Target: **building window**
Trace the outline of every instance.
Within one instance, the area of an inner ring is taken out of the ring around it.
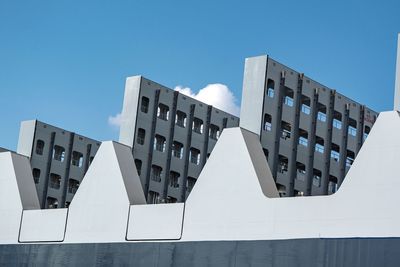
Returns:
[[[338,188],[338,179],[334,176],[330,175],[328,185],[328,194],[332,194],[336,192]]]
[[[196,179],[192,177],[188,177],[187,179],[187,183],[186,187],[188,192],[190,193],[192,190],[196,182]]]
[[[369,126],[365,126],[364,128],[363,141],[365,141],[369,134],[371,129]]]
[[[49,209],[53,209],[58,208],[58,202],[57,198],[49,197],[47,197],[47,208]]]
[[[162,170],[162,168],[161,167],[156,165],[152,165],[151,178],[153,181],[157,182],[161,182]]]
[[[177,111],[175,123],[177,123],[175,124],[181,127],[186,127],[186,120],[187,118],[185,113],[181,111]]]
[[[331,143],[331,157],[334,161],[339,162],[340,158],[340,148],[337,144],[333,143]]]
[[[263,151],[266,159],[268,162],[269,153],[268,149],[263,148]]]
[[[94,156],[91,156],[89,159],[89,167],[91,165],[94,159]]]
[[[156,204],[160,203],[160,198],[159,193],[153,191],[149,191],[148,199],[148,203],[151,204]]]
[[[165,151],[166,143],[166,138],[160,135],[156,135],[154,141],[154,150],[161,151],[159,152],[163,152]]]
[[[168,196],[166,200],[166,203],[177,203],[177,199],[171,196]]]
[[[175,141],[174,140],[172,148],[172,152],[173,156],[178,158],[181,159],[182,159],[183,155],[183,144],[179,142]]]
[[[275,97],[274,96],[274,92],[275,82],[273,81],[274,80],[268,79],[267,84],[267,96],[271,98]]]
[[[355,137],[357,134],[357,122],[353,119],[349,118],[348,133],[350,135]]]
[[[265,114],[264,117],[264,127],[263,127],[265,131],[271,131],[272,129],[272,125],[271,121],[272,121],[271,115],[267,114]]]
[[[308,145],[308,132],[300,128],[299,129],[299,144],[304,146],[307,147]]]
[[[320,103],[318,103],[318,108],[317,119],[322,122],[326,122],[326,106]]]
[[[139,176],[141,175],[142,161],[138,159],[135,159],[135,164],[137,172]]]
[[[220,132],[219,127],[215,125],[211,124],[210,126],[209,133],[209,137],[212,139],[217,140],[219,138]]]
[[[68,182],[68,192],[72,194],[75,194],[79,187],[80,183],[79,181],[74,179],[70,178]]]
[[[53,159],[55,159],[55,160],[63,162],[65,158],[65,149],[63,147],[56,145],[55,144],[53,151]]]
[[[285,88],[284,103],[289,106],[292,107],[294,102],[293,100],[294,96],[294,94],[293,90],[290,89],[286,87]]]
[[[303,181],[305,181],[306,177],[306,166],[303,164],[299,162],[296,162],[296,179]]]
[[[346,166],[349,167],[353,164],[355,157],[355,153],[353,151],[349,150],[347,150],[346,162]]]
[[[49,187],[52,188],[56,189],[60,189],[61,180],[61,176],[57,174],[53,173],[51,173],[50,176],[50,180]]]
[[[169,107],[161,103],[160,103],[158,107],[157,116],[159,118],[163,120],[168,120],[169,118]]]
[[[340,112],[334,111],[333,120],[332,124],[334,128],[341,129],[342,127],[342,114]]]
[[[291,137],[291,124],[287,122],[283,121],[281,121],[281,138],[286,140],[287,139]]]
[[[175,188],[179,188],[179,180],[180,174],[176,172],[172,171],[170,171],[169,180],[169,186]]]
[[[201,134],[203,133],[203,121],[201,119],[195,118],[194,117],[193,124],[193,128],[192,128],[194,132]]]
[[[317,187],[320,187],[321,186],[321,182],[322,172],[320,170],[314,169],[313,170],[313,185]]]
[[[288,158],[282,155],[279,155],[278,158],[278,172],[282,173],[283,174],[287,172],[288,170]]]
[[[294,190],[294,195],[295,197],[299,197],[304,196],[304,192],[302,191]]]
[[[141,111],[144,113],[148,113],[149,105],[149,98],[143,96],[142,98],[141,105]]]
[[[315,152],[316,151],[320,153],[324,153],[324,139],[320,138],[322,137],[316,136]]]
[[[44,146],[45,144],[43,140],[37,140],[36,145],[36,154],[41,155],[43,155]]]
[[[83,163],[83,154],[79,152],[75,151],[73,151],[72,156],[72,160],[71,162],[73,166],[82,167]]]
[[[35,184],[38,184],[40,179],[40,175],[41,173],[40,169],[34,168],[32,171],[32,173]]]
[[[301,98],[301,111],[305,114],[309,115],[311,110],[310,102],[310,98],[306,96],[302,95]]]
[[[69,208],[70,202],[66,201],[65,204],[65,208]]]
[[[277,183],[276,185],[277,187],[278,192],[280,197],[282,197],[286,196],[286,186]]]
[[[197,149],[192,147],[191,149],[190,147],[190,153],[189,158],[191,163],[198,165],[200,164],[200,150]]]
[[[143,145],[145,141],[145,130],[141,128],[139,128],[138,131],[137,136],[137,140],[136,140],[139,145]]]

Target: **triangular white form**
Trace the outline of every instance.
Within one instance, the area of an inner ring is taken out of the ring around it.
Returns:
[[[136,170],[130,147],[113,142],[103,142],[98,151],[95,158],[86,174],[69,207],[65,242],[83,243],[90,242],[121,242],[125,241],[128,217],[130,205],[146,203],[139,177]]]
[[[39,201],[37,195],[28,158],[11,152],[0,153],[0,230],[0,244],[12,244],[18,242],[18,238],[22,213],[23,210],[40,209]]]
[[[270,198],[271,190],[262,186],[274,182],[269,171],[263,172],[248,159],[260,154],[261,146],[256,135],[237,128],[225,129],[213,151],[186,203],[182,241],[197,240],[259,240],[334,237],[400,237],[400,212],[397,207],[400,200],[398,192],[400,185],[400,139],[398,134],[400,130],[400,118],[398,112],[381,112],[379,117],[346,177],[339,191],[331,196],[298,197],[294,198]],[[254,167],[258,170],[257,176]]]

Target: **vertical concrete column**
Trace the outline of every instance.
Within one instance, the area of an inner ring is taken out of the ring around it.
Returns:
[[[177,201],[181,202],[184,202],[186,198],[186,194],[187,188],[186,188],[188,172],[189,164],[189,156],[191,144],[192,136],[192,126],[194,118],[195,106],[193,103],[190,107],[190,112],[188,120],[188,129],[187,136],[186,145],[184,153],[184,157],[183,155],[185,161],[183,177],[182,181],[181,198]]]
[[[315,140],[318,108],[318,88],[315,88],[314,91],[311,101],[311,120],[308,131],[309,133],[308,159],[307,161],[306,170],[306,190],[305,195],[311,195],[311,192],[313,177],[314,156],[316,139]]]
[[[394,104],[394,110],[400,111],[400,34],[398,34],[397,54],[396,66],[395,81],[395,85]]]
[[[340,187],[345,177],[346,173],[346,168],[347,148],[348,131],[349,119],[349,104],[345,104],[347,105],[344,105],[342,114],[344,115],[343,118],[342,136],[341,141],[342,139],[340,150],[340,175],[338,178],[338,186]]]

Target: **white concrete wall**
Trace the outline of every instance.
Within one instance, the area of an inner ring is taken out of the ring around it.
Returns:
[[[31,155],[33,147],[35,130],[36,124],[36,120],[28,120],[30,121],[25,121],[21,122],[19,136],[17,148],[17,153],[28,157],[31,157]]]

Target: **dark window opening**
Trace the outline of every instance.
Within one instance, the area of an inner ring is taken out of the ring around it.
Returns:
[[[41,173],[40,169],[34,168],[32,171],[32,173],[35,184],[38,184],[40,179],[40,175]]]
[[[194,132],[201,134],[203,133],[203,121],[201,120],[202,119],[194,118],[193,122],[193,126],[192,128]]]
[[[266,131],[271,131],[272,129],[272,122],[271,124],[272,119],[271,115],[267,114],[265,114],[264,117],[264,125],[263,129]]]
[[[269,79],[268,78],[267,85],[267,96],[271,98],[275,97],[274,96],[274,94],[275,82],[273,80]]]
[[[51,173],[50,176],[50,180],[49,187],[55,189],[60,189],[61,181],[61,176],[57,174],[53,173]]]
[[[320,153],[324,153],[324,139],[318,136],[316,136],[315,151],[319,152]]]
[[[145,130],[141,128],[139,128],[138,131],[137,135],[137,139],[136,141],[139,145],[143,145],[145,141]]]
[[[187,186],[187,191],[190,193],[192,190],[196,182],[196,178],[190,177],[187,178],[187,183],[186,188]]]
[[[181,127],[186,127],[186,118],[187,118],[185,113],[181,111],[177,111],[175,123],[177,123],[175,124]]]
[[[78,167],[82,167],[83,163],[83,154],[79,152],[75,151],[73,151],[72,156],[71,164]]]
[[[169,107],[161,103],[160,103],[158,107],[157,113],[157,117],[163,120],[168,120],[169,118]]]
[[[200,150],[197,149],[192,147],[191,149],[190,147],[190,156],[189,154],[190,162],[197,165],[201,164],[200,163]]]
[[[171,196],[168,196],[166,200],[166,203],[177,203],[177,199]]]
[[[154,150],[161,151],[159,152],[164,152],[166,147],[166,138],[160,135],[155,135],[154,142]]]
[[[43,152],[45,144],[44,141],[40,140],[37,140],[36,145],[36,154],[41,155],[43,155]]]
[[[357,122],[353,119],[349,118],[348,133],[350,135],[355,137],[357,134]]]
[[[330,175],[328,185],[328,194],[332,194],[336,192],[338,188],[338,179],[334,176]]]
[[[291,124],[287,122],[283,121],[281,121],[281,138],[286,140],[287,139],[291,137]]]
[[[337,162],[339,162],[340,158],[340,148],[337,144],[333,143],[331,143],[331,158],[332,158]]]
[[[65,158],[65,149],[63,147],[56,145],[55,144],[53,151],[53,159],[55,159],[55,160],[63,162]]]
[[[311,102],[309,97],[302,95],[301,98],[301,111],[306,114],[309,115],[311,111]]]
[[[304,146],[307,147],[308,145],[308,133],[307,131],[300,128],[299,129],[299,144]]]
[[[280,197],[282,197],[286,196],[286,186],[277,183],[276,185],[277,187],[278,192]]]
[[[151,204],[156,204],[160,203],[160,197],[159,193],[153,191],[149,191],[148,198],[148,203]]]
[[[313,170],[313,185],[317,187],[320,187],[321,186],[321,182],[322,172],[320,170],[314,169]]]
[[[336,129],[341,129],[342,127],[342,115],[339,111],[338,113],[335,109],[333,116],[333,121],[332,123],[333,127],[338,128]]]
[[[346,161],[346,166],[349,167],[353,164],[355,157],[355,153],[353,151],[349,150],[347,150]]]
[[[212,139],[216,140],[218,139],[220,135],[220,131],[219,127],[213,124],[211,124],[209,130],[209,137]]]
[[[148,113],[149,105],[149,98],[145,97],[142,97],[141,106],[141,111],[144,113]]]
[[[47,197],[47,208],[49,209],[53,209],[58,208],[58,202],[57,198],[49,197]]]
[[[269,152],[267,149],[263,148],[263,151],[266,159],[268,162]]]
[[[175,141],[173,143],[172,150],[172,154],[173,156],[178,158],[181,159],[183,158],[183,144],[179,142]]]
[[[179,179],[180,175],[179,173],[174,171],[170,171],[169,180],[169,186],[175,188],[179,188]]]
[[[322,122],[326,122],[326,106],[320,103],[318,103],[318,107],[316,108],[318,108],[317,119]]]
[[[370,132],[371,128],[369,126],[365,126],[364,129],[363,139],[365,142],[365,140],[368,136]]]
[[[142,163],[142,161],[138,159],[135,159],[135,164],[137,172],[139,176],[141,175]]]
[[[74,194],[75,194],[79,187],[80,183],[79,181],[74,179],[70,178],[68,182],[68,192]]]
[[[285,87],[284,96],[284,104],[288,105],[288,106],[292,107],[294,103],[294,94],[293,90],[292,90],[289,88]]]
[[[156,165],[152,165],[151,178],[153,181],[157,182],[161,182],[162,173],[162,169],[161,167]]]
[[[282,173],[286,173],[288,170],[288,158],[282,155],[279,155],[278,160],[278,172]]]
[[[296,163],[296,179],[303,181],[305,181],[306,177],[306,167],[303,163],[297,162]]]

